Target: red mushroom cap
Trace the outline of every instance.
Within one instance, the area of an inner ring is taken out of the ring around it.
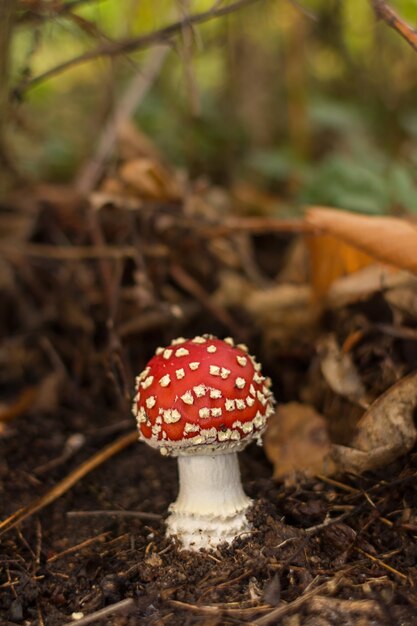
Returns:
[[[137,419],[140,437],[152,446],[160,448],[162,454],[211,453],[228,449],[242,449],[254,438],[259,439],[265,427],[266,420],[273,411],[274,398],[270,390],[270,380],[262,376],[260,366],[252,356],[248,355],[246,346],[240,344],[235,347],[232,339],[220,340],[208,334],[189,340],[182,338],[174,340],[168,348],[158,348],[155,355],[137,379],[137,392],[132,409]]]

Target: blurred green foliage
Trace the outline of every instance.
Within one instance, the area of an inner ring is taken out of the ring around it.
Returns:
[[[192,30],[192,48],[186,56],[183,37],[178,36],[157,79],[136,113],[135,121],[153,139],[168,160],[187,169],[193,175],[207,175],[224,184],[243,179],[279,195],[286,210],[295,210],[305,204],[325,204],[367,213],[417,212],[416,186],[417,142],[417,54],[383,22],[377,22],[367,0],[303,0],[305,13],[286,0],[265,0],[223,19],[213,20]],[[20,102],[14,103],[9,131],[9,141],[21,170],[33,179],[70,180],[84,162],[90,158],[105,123],[127,85],[145,63],[150,50],[110,59],[102,59],[76,66],[24,93]],[[191,13],[208,9],[213,4],[204,0],[92,0],[81,4],[70,14],[23,22],[16,27],[13,46],[12,88],[65,60],[96,47],[103,42],[150,32],[178,19],[187,5]],[[411,23],[417,25],[417,3],[413,0],[391,0],[392,7]],[[190,98],[190,83],[195,97]]]

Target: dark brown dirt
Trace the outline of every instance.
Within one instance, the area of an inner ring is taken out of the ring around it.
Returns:
[[[69,622],[73,613],[89,614],[129,597],[135,601],[132,612],[93,621],[97,624],[233,624],[250,622],[272,610],[277,604],[293,601],[308,589],[341,575],[331,599],[366,600],[377,607],[372,619],[359,602],[343,616],[338,608],[325,602],[329,594],[319,595],[324,602],[318,613],[312,601],[294,612],[301,621],[286,616],[273,624],[417,624],[417,600],[413,590],[417,577],[414,514],[416,497],[417,454],[403,459],[378,474],[348,479],[336,486],[316,479],[296,488],[277,485],[270,480],[270,468],[260,449],[253,447],[241,454],[241,465],[246,490],[256,501],[251,514],[254,530],[251,539],[237,539],[232,547],[220,548],[211,554],[182,552],[164,536],[164,520],[143,520],[123,513],[140,512],[164,515],[176,492],[176,461],[162,458],[139,442],[102,466],[38,516],[2,536],[1,553],[0,613],[3,624],[42,624],[56,626]],[[59,422],[37,416],[16,422],[21,436],[2,441],[2,516],[28,502],[65,474],[63,467],[37,478],[36,469],[44,460],[45,450],[53,451],[64,436]],[[84,451],[78,455],[77,462],[110,439],[98,431],[88,436]],[[82,517],[75,512],[96,511],[94,515]]]

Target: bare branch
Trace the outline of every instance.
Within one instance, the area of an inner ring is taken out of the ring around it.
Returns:
[[[135,75],[119,102],[114,113],[105,125],[93,157],[81,170],[75,183],[76,188],[82,195],[90,193],[100,178],[103,169],[112,152],[120,128],[133,114],[136,108],[146,95],[157,77],[169,50],[168,46],[159,46],[154,49],[141,71]]]
[[[147,48],[156,44],[167,43],[174,36],[183,29],[191,25],[197,25],[232,13],[239,9],[260,1],[258,0],[238,0],[224,7],[212,9],[207,11],[192,15],[146,35],[124,39],[113,42],[106,42],[91,50],[66,61],[29,80],[23,81],[14,89],[14,96],[18,98],[26,91],[38,85],[42,82],[55,76],[73,67],[101,57],[114,57],[123,53],[127,53]]]
[[[5,183],[4,176],[6,170],[10,169],[10,164],[5,143],[4,133],[6,124],[9,103],[8,100],[8,90],[10,63],[10,54],[13,29],[15,21],[17,6],[17,0],[0,0],[0,195]]]
[[[41,22],[59,17],[64,17],[72,13],[76,9],[85,4],[93,2],[100,2],[103,0],[72,0],[74,1],[60,4],[49,3],[44,11],[41,9],[28,9],[20,13],[16,22],[17,24],[22,25]]]
[[[400,34],[413,49],[417,51],[417,31],[403,20],[384,0],[370,0],[372,6],[377,17],[381,19],[390,27]]]

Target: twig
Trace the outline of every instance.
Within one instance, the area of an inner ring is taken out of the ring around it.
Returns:
[[[121,259],[134,258],[136,254],[136,249],[132,246],[58,246],[46,244],[33,244],[29,243],[20,245],[11,245],[2,243],[0,246],[0,257],[6,257],[27,256],[35,258],[44,258],[60,260],[75,261],[104,258],[117,260]]]
[[[93,190],[100,178],[103,169],[112,152],[120,128],[132,115],[137,107],[144,98],[158,75],[169,50],[169,46],[160,46],[153,51],[145,65],[134,77],[118,104],[114,113],[105,126],[98,143],[96,151],[93,157],[81,170],[75,182],[75,187],[81,194],[88,194]]]
[[[323,614],[326,609],[330,610],[334,613],[338,613],[344,616],[352,612],[359,614],[370,616],[379,616],[382,612],[381,608],[375,600],[360,600],[336,598],[318,595],[311,599],[308,604],[311,611]]]
[[[242,232],[256,233],[260,234],[273,232],[294,233],[309,233],[315,230],[303,220],[292,219],[284,220],[273,218],[256,217],[254,218],[243,218],[237,217],[235,218],[227,218],[223,220],[221,224],[200,225],[202,235],[211,238],[225,236],[231,233]]]
[[[113,57],[122,54],[144,49],[156,44],[166,43],[175,35],[183,30],[186,26],[201,24],[210,20],[225,16],[239,9],[250,5],[261,0],[238,0],[224,7],[195,14],[161,29],[145,35],[120,40],[116,42],[107,42],[98,46],[94,49],[70,59],[32,78],[17,85],[14,91],[15,95],[19,97],[26,91],[38,85],[42,82],[55,76],[73,67],[101,57]]]
[[[13,168],[5,141],[5,133],[8,117],[8,98],[11,55],[12,39],[17,9],[17,0],[0,0],[0,196],[2,193],[2,189],[6,183],[5,177]]]
[[[291,4],[303,14],[310,19],[316,22],[320,21],[319,20],[318,16],[312,11],[308,9],[302,4],[297,0],[288,0],[290,4]]]
[[[403,20],[384,0],[370,0],[372,6],[377,17],[381,19],[390,27],[400,34],[413,49],[417,51],[417,31]]]
[[[27,411],[32,408],[37,396],[37,389],[34,387],[25,387],[16,400],[11,404],[5,407],[0,407],[0,423],[11,421],[23,414]]]
[[[92,511],[70,511],[66,513],[67,517],[71,518],[88,517],[105,516],[126,517],[130,517],[139,519],[159,521],[162,519],[162,515],[154,513],[139,511],[110,510],[109,510],[96,510]]]
[[[77,552],[95,543],[104,541],[107,536],[111,533],[108,531],[97,535],[96,535],[76,545],[70,547],[60,552],[49,557],[46,562],[49,564],[54,562],[59,559],[72,553]]]
[[[299,608],[308,601],[315,596],[324,593],[322,592],[334,593],[337,589],[341,576],[338,576],[303,594],[293,601],[283,606],[279,606],[271,611],[266,615],[253,621],[252,624],[258,626],[266,626],[273,623],[278,623],[279,619]]]
[[[33,9],[29,9],[22,13],[17,20],[16,23],[20,25],[25,25],[34,22],[40,22],[55,18],[62,17],[72,13],[72,11],[85,4],[95,2],[100,2],[103,0],[75,0],[72,2],[66,2],[59,5],[53,2],[48,3],[46,12],[38,11]]]
[[[134,601],[131,597],[126,599],[118,602],[97,611],[91,614],[86,616],[79,620],[75,620],[68,622],[63,626],[85,626],[99,620],[123,611],[132,611],[135,605]]]
[[[148,311],[140,312],[137,317],[133,317],[121,323],[118,327],[118,333],[121,339],[133,334],[139,334],[171,324],[179,321],[185,323],[199,312],[201,306],[195,302],[191,302],[184,304],[158,311],[154,309]]]
[[[17,511],[0,523],[0,536],[20,523],[41,510],[63,495],[79,481],[89,473],[120,452],[137,441],[137,432],[133,431],[121,437],[114,442],[104,448],[83,463],[45,494],[25,507]]]
[[[208,310],[209,310],[212,315],[231,331],[234,336],[238,337],[242,335],[242,331],[228,312],[223,308],[214,303],[210,296],[201,285],[180,266],[174,263],[171,267],[171,274],[173,278],[183,289],[189,293]]]
[[[243,608],[233,608],[226,605],[201,605],[191,604],[176,600],[170,600],[169,604],[174,607],[185,610],[197,613],[209,614],[218,616],[222,614],[238,617],[243,617],[269,610],[270,606],[258,606]]]
[[[404,580],[406,580],[409,578],[404,574],[397,570],[380,559],[357,547],[355,547],[354,550],[365,556],[369,559],[390,572]]]

